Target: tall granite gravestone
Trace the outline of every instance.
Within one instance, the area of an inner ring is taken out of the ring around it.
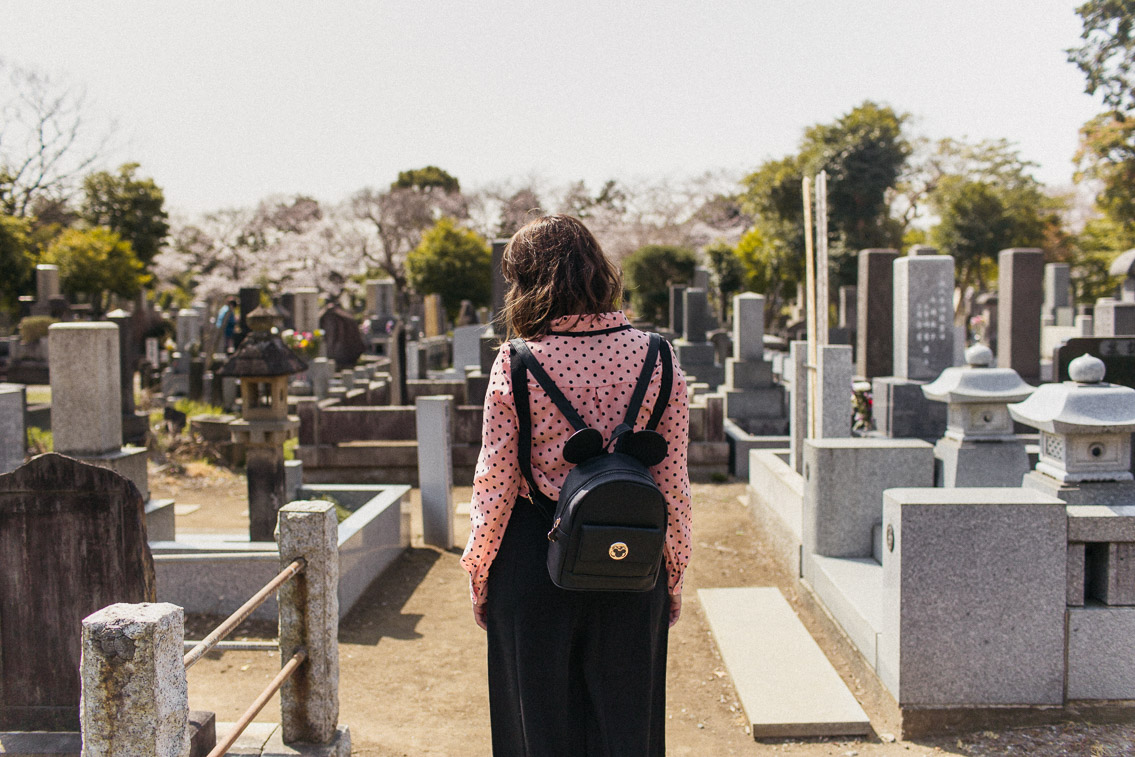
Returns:
[[[669,298],[670,308],[669,312],[670,322],[669,326],[670,330],[679,335],[683,334],[684,330],[684,311],[683,307],[684,299],[684,293],[687,287],[684,285],[671,285],[669,288]]]
[[[292,292],[284,292],[278,297],[274,299],[274,304],[277,310],[281,315],[283,319],[282,327],[286,330],[295,330],[295,294]],[[207,312],[203,310],[200,312]]]
[[[1042,250],[1030,248],[1010,248],[999,253],[999,343],[996,362],[1000,368],[1010,368],[1016,371],[1024,381],[1034,385],[1040,383],[1040,336],[1044,267]]]
[[[430,294],[425,297],[424,305],[425,309],[425,337],[431,337],[443,336],[446,332],[446,311],[441,296],[437,294]]]
[[[873,414],[877,430],[887,437],[936,439],[946,431],[946,406],[928,400],[921,391],[922,385],[952,365],[954,358],[953,297],[954,283],[954,258],[935,254],[933,248],[915,247],[910,255],[894,260],[894,332],[893,375],[873,379]]]
[[[319,327],[318,290],[314,288],[297,288],[294,292],[294,310],[293,317],[295,330],[302,333],[314,333]]]
[[[492,241],[491,256],[491,300],[492,310],[491,317],[495,322],[504,310],[505,298],[509,286],[502,273],[501,264],[505,247],[508,243],[508,239],[496,239]]]
[[[683,293],[683,337],[674,342],[676,356],[684,372],[698,382],[705,383],[712,388],[721,384],[724,378],[724,368],[716,363],[714,345],[707,340],[707,335],[713,324],[706,291],[698,288],[687,288]]]
[[[376,319],[383,322],[394,315],[396,311],[394,301],[395,289],[393,279],[381,279],[379,280],[367,280],[366,285],[366,314],[368,318]]]
[[[1052,325],[1064,327],[1074,326],[1074,308],[1071,295],[1070,266],[1065,263],[1051,263],[1044,266],[1044,300],[1042,308],[1042,320],[1044,325]]]
[[[763,346],[765,297],[754,293],[744,293],[733,297],[733,355],[725,361],[724,408],[725,416],[735,422],[750,435],[784,435],[788,428],[788,418],[785,411],[784,386],[773,382],[771,362],[764,358]]]
[[[21,384],[0,383],[0,474],[9,472],[23,464],[26,452],[26,434],[25,423],[26,401],[26,387]]]
[[[136,412],[134,393],[134,377],[139,358],[133,336],[133,317],[125,311],[119,309],[108,314],[106,319],[118,326],[122,431],[122,441],[130,445],[145,445],[148,433],[148,414]]]
[[[129,480],[113,472],[49,452],[0,478],[0,731],[79,730],[81,619],[115,602],[155,602],[155,578],[143,517],[143,496]]]
[[[238,344],[250,330],[247,321],[247,315],[259,307],[261,290],[257,287],[242,287],[239,291],[239,304],[240,314],[237,340]]]
[[[856,374],[867,379],[891,374],[893,363],[893,263],[898,257],[898,251],[891,249],[863,249],[858,255],[856,362]]]
[[[36,268],[36,300],[30,312],[34,315],[52,315],[52,300],[60,296],[60,285],[59,270],[57,266],[48,264],[38,264]]]

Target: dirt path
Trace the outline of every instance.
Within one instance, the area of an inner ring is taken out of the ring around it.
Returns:
[[[351,726],[355,755],[394,757],[417,755],[488,755],[490,751],[484,635],[472,622],[465,575],[458,564],[459,550],[444,551],[422,546],[414,491],[415,535],[412,548],[374,584],[340,627],[340,721]],[[1128,727],[1075,725],[978,734],[912,742],[863,741],[757,742],[749,735],[733,687],[717,653],[695,595],[698,588],[733,586],[780,586],[793,605],[799,605],[792,580],[774,566],[747,511],[738,501],[746,488],[741,484],[695,486],[695,551],[687,581],[683,618],[671,633],[667,731],[668,755],[834,755],[853,756],[938,755],[1087,755],[1106,757],[1135,754],[1135,729]],[[280,666],[275,653],[228,652],[203,659],[189,674],[191,706],[216,711],[219,721],[233,721]],[[853,690],[860,689],[837,645],[812,626],[818,640]],[[239,507],[230,482],[228,495],[201,486],[194,491],[201,501]],[[863,702],[879,734],[893,729],[867,701]],[[258,720],[279,720],[279,701],[272,701]],[[463,543],[469,525],[465,518],[459,538]],[[465,488],[457,492],[458,501],[469,496]]]

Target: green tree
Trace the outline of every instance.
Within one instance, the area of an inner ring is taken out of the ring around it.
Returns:
[[[1113,110],[1126,113],[1135,108],[1135,5],[1134,0],[1089,0],[1076,9],[1082,20],[1081,46],[1067,50],[1069,60],[1077,65],[1086,78],[1085,92],[1091,95],[1100,93],[1105,104]]]
[[[30,224],[27,220],[0,213],[0,306],[10,313],[15,313],[19,296],[34,291],[34,259],[33,248],[30,237]]]
[[[745,286],[747,290],[763,293],[766,298],[765,312],[766,323],[771,324],[779,323],[784,304],[795,294],[796,285],[804,278],[804,257],[784,241],[782,234],[765,232],[759,223],[742,236],[737,245],[736,253],[745,272]]]
[[[684,247],[665,245],[645,245],[626,257],[623,262],[623,271],[633,308],[637,316],[654,323],[666,323],[669,318],[669,287],[673,284],[685,284],[692,281],[697,264],[697,257],[693,251]],[[672,328],[678,328],[677,324],[671,324]]]
[[[424,233],[420,243],[405,259],[408,282],[419,294],[440,294],[450,320],[457,316],[462,300],[469,299],[476,306],[488,306],[491,298],[491,251],[485,240],[473,231],[457,226],[451,218],[442,218],[435,226]]]
[[[66,229],[49,246],[44,256],[44,261],[59,266],[61,289],[73,298],[78,295],[85,296],[99,314],[104,312],[108,304],[108,295],[113,294],[126,298],[135,297],[149,278],[144,272],[144,267],[133,252],[130,242],[123,239],[119,234],[102,226],[89,229]]]
[[[720,321],[725,324],[728,319],[728,308],[731,295],[740,291],[744,284],[745,270],[733,247],[724,241],[717,241],[706,247],[705,252],[717,291]]]
[[[137,259],[148,267],[159,251],[169,232],[168,215],[164,208],[164,193],[151,178],[136,177],[139,163],[127,163],[120,166],[116,174],[104,171],[89,174],[83,181],[84,198],[80,210],[81,217],[92,226],[103,226],[117,233],[131,245]]]
[[[391,189],[416,189],[424,191],[431,191],[436,188],[447,194],[460,193],[460,185],[458,179],[437,166],[430,165],[423,168],[404,171],[399,172],[398,178],[391,185]]]

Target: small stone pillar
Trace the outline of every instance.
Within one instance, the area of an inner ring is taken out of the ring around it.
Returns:
[[[1135,432],[1135,389],[1105,382],[1105,364],[1093,355],[1083,355],[1069,363],[1070,381],[1042,385],[1026,401],[1008,406],[1013,419],[1041,431],[1039,458],[1036,468],[1025,477],[1024,486],[1052,494],[1071,504],[1129,504],[1135,500],[1135,486],[1131,470],[1131,434]]]
[[[945,434],[935,444],[935,456],[938,461],[934,484],[941,487],[1018,487],[1028,470],[1028,457],[1023,440],[1015,435],[1007,404],[1026,399],[1034,391],[1012,368],[993,368],[994,355],[988,347],[979,344],[966,349],[966,367],[949,367],[933,382],[922,387],[923,394],[931,401],[947,403],[947,426]]]
[[[94,613],[82,620],[81,699],[82,757],[121,757],[125,755],[144,755],[158,757],[187,757],[190,753],[187,682],[183,659],[183,609],[170,603],[127,604],[118,602]]]
[[[283,443],[296,434],[299,424],[298,417],[288,415],[288,376],[308,368],[270,328],[281,319],[273,308],[258,308],[246,317],[252,332],[216,374],[223,378],[240,378],[243,417],[229,425],[234,443],[245,446],[249,509],[249,532],[251,541],[272,541],[278,510],[285,502],[285,470],[283,452]]]
[[[807,436],[811,438],[843,438],[851,436],[852,410],[852,381],[853,377],[852,348],[848,345],[820,345],[817,354],[818,364],[814,375],[817,382],[815,419],[816,423],[815,433]]]
[[[789,362],[793,369],[790,396],[790,464],[796,472],[802,474],[804,449],[803,442],[807,435],[808,415],[808,388],[807,341],[794,341],[790,343]]]
[[[316,398],[321,400],[327,398],[331,379],[334,372],[330,360],[324,357],[314,358],[307,372],[312,384],[312,393]]]
[[[454,512],[452,490],[452,416],[453,398],[449,396],[429,396],[416,399],[416,420],[418,448],[418,471],[423,523],[423,539],[425,543],[445,549],[454,547]]]
[[[327,501],[298,501],[287,504],[279,511],[279,547],[281,567],[285,567],[299,557],[307,561],[303,573],[282,585],[278,592],[281,663],[286,663],[301,646],[306,650],[307,660],[281,688],[281,718],[284,742],[327,744],[335,740],[339,713],[338,600],[339,566],[337,543],[338,527],[334,506]]]
[[[49,264],[38,264],[36,267],[37,303],[47,305],[52,298],[60,295],[60,276],[58,266]]]

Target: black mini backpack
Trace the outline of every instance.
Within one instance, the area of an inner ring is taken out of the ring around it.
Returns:
[[[532,495],[532,502],[541,508],[551,523],[547,566],[552,582],[563,589],[593,591],[647,591],[655,587],[661,564],[667,524],[667,502],[647,468],[665,459],[668,442],[655,430],[667,405],[672,385],[673,370],[670,350],[663,346],[659,334],[650,334],[649,348],[623,421],[605,443],[599,430],[588,427],[541,366],[522,339],[512,339],[511,377],[519,423],[519,463]],[[533,480],[531,465],[531,428],[527,376],[529,371],[576,431],[564,445],[563,458],[576,466],[569,472],[556,503],[541,493]],[[657,360],[662,364],[662,389],[645,429],[635,432],[633,427]]]

